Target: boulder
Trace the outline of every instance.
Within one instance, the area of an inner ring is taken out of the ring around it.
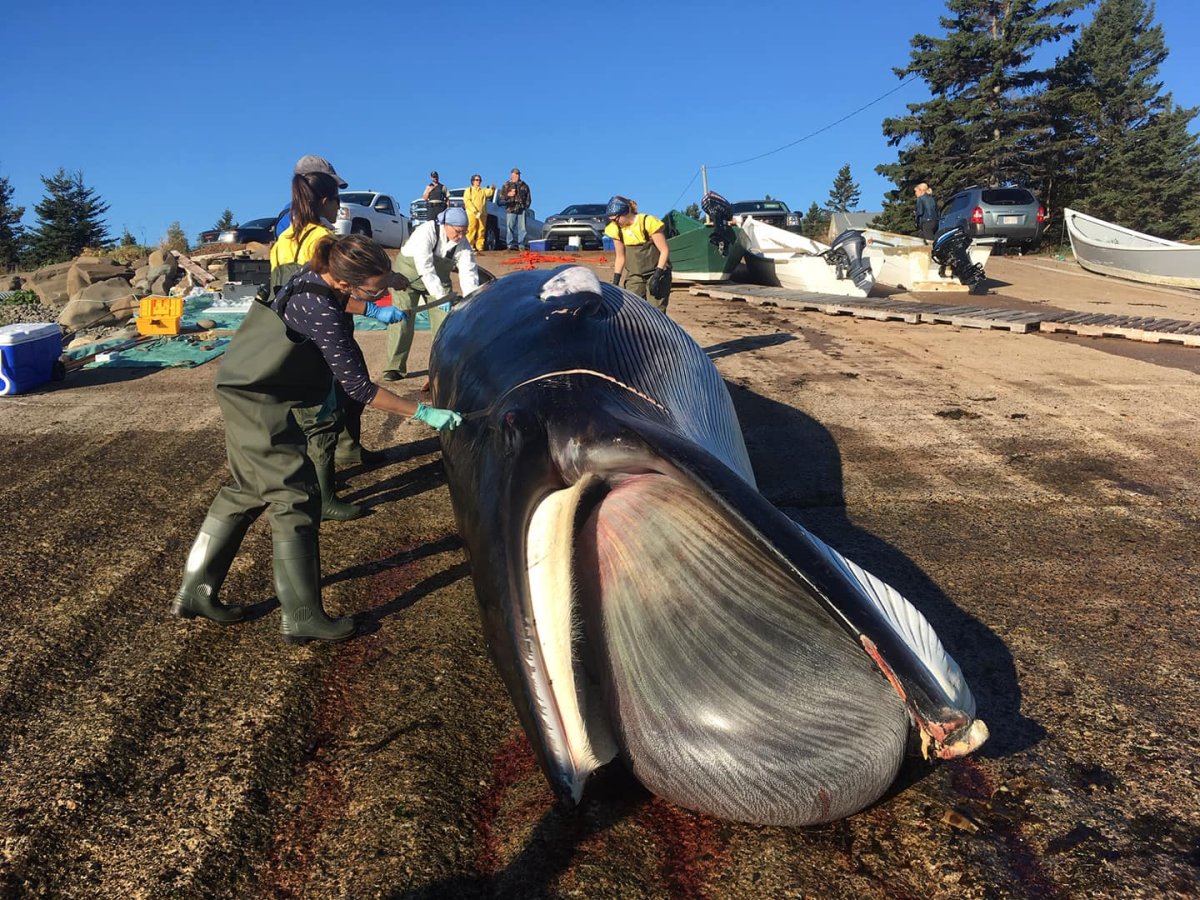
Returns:
[[[160,249],[152,252],[149,257],[148,264],[152,269],[162,266],[167,266],[170,271],[174,272],[178,267],[178,262],[172,251]]]
[[[67,303],[59,317],[59,324],[69,331],[73,331],[85,328],[100,327],[118,324],[111,314],[107,302],[99,300],[76,299]]]
[[[140,311],[140,300],[133,293],[109,301],[109,309],[113,319],[119,322],[128,322]]]
[[[196,323],[197,327],[203,330],[208,330],[215,329],[218,325],[217,321],[212,319],[203,318],[197,320]]]
[[[77,335],[68,343],[65,350],[73,350],[100,340],[99,335],[88,333]]]
[[[133,294],[132,288],[128,280],[121,278],[113,278],[87,285],[74,299],[94,301],[108,302]]]
[[[93,257],[80,257],[73,264],[67,273],[67,293],[72,298],[77,297],[84,288],[91,284],[117,277],[124,278],[131,278],[132,272],[128,267],[109,259],[100,259]]]
[[[49,306],[58,306],[64,304],[70,299],[67,289],[67,275],[68,269],[64,269],[60,274],[50,278],[45,278],[39,281],[31,280],[26,284],[26,288],[34,291],[42,303]]]

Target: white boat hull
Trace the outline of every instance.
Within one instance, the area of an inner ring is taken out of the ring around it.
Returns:
[[[849,277],[838,278],[838,270],[821,255],[829,250],[829,246],[802,236],[747,218],[741,225],[746,242],[745,262],[750,279],[756,283],[799,291],[862,298],[868,295],[874,281],[862,288]]]
[[[1075,258],[1084,269],[1100,274],[1149,284],[1200,289],[1200,247],[1159,238],[1124,228],[1067,208],[1063,211]]]
[[[921,238],[869,229],[863,231],[867,244],[865,255],[870,261],[878,285],[919,291],[923,289],[968,291],[969,287],[963,284],[953,275],[939,275],[939,266],[930,259],[930,247]],[[967,251],[971,261],[985,268],[991,254],[992,245],[973,243]]]

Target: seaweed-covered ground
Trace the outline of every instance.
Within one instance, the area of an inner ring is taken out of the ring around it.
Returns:
[[[217,366],[150,372],[84,371],[45,391],[0,401],[0,895],[71,897],[890,897],[1186,896],[1200,892],[1199,499],[1200,349],[857,320],[696,298],[677,290],[670,311],[709,352],[730,386],[763,493],[805,526],[903,590],[931,619],[967,674],[993,738],[973,757],[947,765],[910,760],[886,798],[850,819],[814,829],[761,828],[713,820],[659,801],[618,770],[601,776],[575,811],[556,808],[484,649],[467,564],[454,527],[436,441],[426,428],[367,411],[368,445],[390,448],[388,465],[348,471],[346,497],[372,505],[370,516],[321,528],[326,606],[359,616],[365,635],[341,646],[292,647],[279,640],[265,520],[252,529],[225,588],[226,599],[252,605],[253,621],[227,629],[166,614],[191,539],[225,473],[221,421],[210,391]],[[1200,319],[1194,296],[1094,278],[1055,262],[996,259],[989,266],[994,295],[984,301]],[[383,333],[361,336],[374,370],[383,362]]]

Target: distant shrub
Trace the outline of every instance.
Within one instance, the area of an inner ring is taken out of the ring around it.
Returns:
[[[0,303],[8,305],[39,305],[40,299],[35,292],[28,290],[18,290],[13,292],[6,297],[0,299]]]

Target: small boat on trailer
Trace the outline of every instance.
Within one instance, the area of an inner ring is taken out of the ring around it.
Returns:
[[[867,297],[875,282],[875,277],[870,264],[862,255],[864,244],[860,231],[851,230],[839,235],[832,246],[758,221],[751,216],[743,219],[741,227],[745,239],[747,271],[751,282],[801,291],[859,298]]]
[[[1066,208],[1063,213],[1075,258],[1083,268],[1094,273],[1155,285],[1200,289],[1200,245],[1191,245],[1145,234]]]

